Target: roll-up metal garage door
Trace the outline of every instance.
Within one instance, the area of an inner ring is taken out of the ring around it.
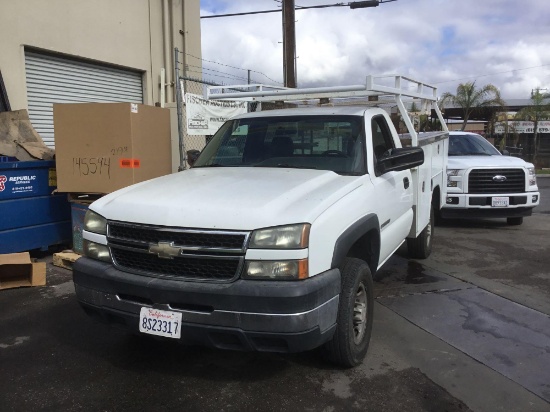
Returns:
[[[31,122],[48,147],[54,147],[53,103],[98,102],[124,102],[143,103],[142,72],[127,70],[66,58],[26,51],[25,57],[28,109]]]

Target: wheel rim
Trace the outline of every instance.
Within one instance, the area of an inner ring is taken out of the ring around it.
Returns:
[[[354,343],[357,345],[361,343],[365,335],[366,330],[367,316],[367,293],[364,284],[360,283],[358,288],[356,294],[353,311],[353,321]]]

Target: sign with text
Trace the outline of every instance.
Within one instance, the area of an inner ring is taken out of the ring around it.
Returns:
[[[534,133],[534,122],[528,121],[508,121],[508,133]],[[550,121],[539,121],[537,129],[538,133],[550,133]],[[495,134],[505,134],[505,123],[501,122],[495,124]]]
[[[183,94],[185,98],[187,125],[187,134],[192,135],[213,135],[224,122],[237,115],[247,112],[247,102],[235,101],[208,100],[199,95],[188,93]]]

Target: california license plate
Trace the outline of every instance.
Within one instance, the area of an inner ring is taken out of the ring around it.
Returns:
[[[182,313],[160,310],[150,308],[142,307],[140,312],[139,327],[140,332],[153,335],[179,339],[181,336],[181,331]]]
[[[505,207],[509,206],[509,197],[493,197],[492,200],[492,207]]]

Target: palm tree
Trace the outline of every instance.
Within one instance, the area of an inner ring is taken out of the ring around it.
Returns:
[[[538,137],[538,125],[539,121],[549,119],[550,117],[550,102],[546,101],[550,98],[550,94],[546,93],[541,93],[541,90],[538,86],[536,89],[532,90],[530,99],[532,104],[520,110],[516,115],[516,119],[521,120],[530,121],[534,123],[533,138],[534,154],[530,160],[534,163],[536,162],[538,153],[540,146],[540,140]]]
[[[463,131],[466,127],[469,118],[474,110],[482,108],[496,106],[504,108],[505,104],[500,95],[500,92],[496,86],[489,84],[481,88],[476,88],[475,81],[459,84],[455,95],[448,92],[444,93],[441,98],[441,107],[444,107],[447,102],[463,109],[464,113],[464,119],[461,130]]]

